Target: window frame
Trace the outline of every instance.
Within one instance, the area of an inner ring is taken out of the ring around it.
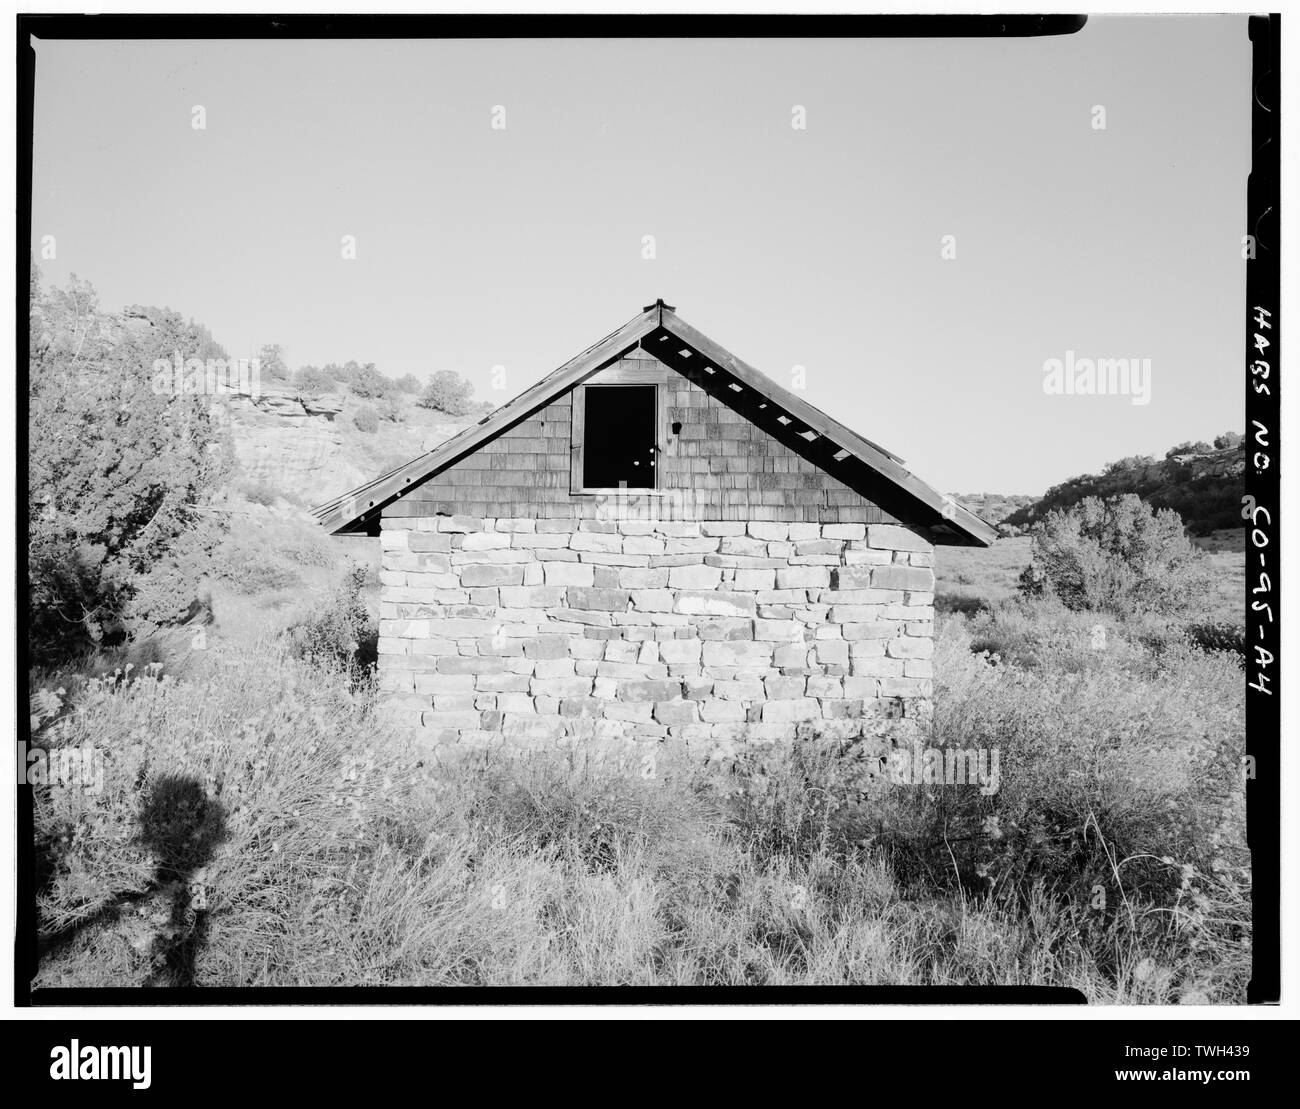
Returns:
[[[570,493],[575,496],[602,495],[659,496],[665,493],[661,485],[667,430],[663,368],[617,367],[602,372],[573,389],[571,409],[570,471]],[[585,438],[586,390],[590,387],[617,387],[622,386],[654,386],[654,423],[656,443],[653,487],[588,487],[583,484],[585,473]]]

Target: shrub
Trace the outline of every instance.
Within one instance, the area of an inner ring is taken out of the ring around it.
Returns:
[[[177,625],[211,621],[211,600],[197,585],[212,571],[214,554],[221,541],[221,531],[213,521],[202,521],[184,532],[148,573],[136,582],[130,608],[132,637],[139,639],[161,634],[166,629]]]
[[[1244,661],[1246,655],[1245,634],[1241,625],[1221,621],[1191,624],[1186,630],[1187,639],[1202,651],[1211,652],[1221,651],[1234,653]]]
[[[1242,434],[1232,431],[1228,431],[1216,437],[1213,444],[1215,448],[1221,450],[1240,446],[1243,440]]]
[[[368,363],[361,367],[353,374],[349,383],[352,392],[357,396],[368,399],[375,399],[381,397],[392,388],[392,383],[381,373],[377,369],[373,363]]]
[[[262,379],[275,382],[289,382],[293,377],[283,358],[283,347],[277,344],[267,344],[260,349],[258,357],[259,361],[259,372]]]
[[[178,545],[187,532],[208,530],[203,510],[228,476],[229,444],[212,417],[207,397],[175,390],[169,367],[174,355],[205,360],[225,356],[205,329],[163,309],[134,308],[117,317],[100,312],[91,286],[75,281],[66,289],[43,292],[33,271],[30,308],[29,519],[29,638],[34,660],[45,665],[115,642],[158,621],[181,619],[197,596],[193,590],[183,598],[183,578],[174,573]],[[135,604],[155,571],[167,579],[142,609]]]
[[[1049,654],[1041,673],[992,662],[973,652],[961,618],[943,624],[934,666],[941,677],[928,744],[931,750],[998,752],[999,786],[991,795],[960,785],[897,786],[873,807],[880,824],[878,837],[905,888],[949,885],[1009,905],[1029,906],[1040,889],[1068,907],[1076,928],[1103,958],[1115,959],[1115,946],[1162,947],[1197,962],[1196,945],[1239,944],[1249,928],[1242,772],[1244,706],[1240,673],[1233,661],[1173,646],[1153,665],[1134,667],[1132,652],[1097,651],[1092,669],[1066,674]]]
[[[1103,472],[1108,475],[1119,473],[1129,470],[1141,469],[1153,464],[1155,460],[1151,455],[1133,455],[1119,459],[1106,465]]]
[[[1169,449],[1166,453],[1166,459],[1172,458],[1177,455],[1209,453],[1212,449],[1210,445],[1204,441],[1187,441]]]
[[[419,393],[421,388],[420,380],[412,374],[408,373],[394,380],[394,385],[397,390],[403,393],[415,395]]]
[[[379,416],[375,409],[368,405],[363,405],[353,414],[353,422],[357,429],[368,434],[374,434],[379,428]]]
[[[1034,529],[1032,562],[1021,575],[1020,588],[1030,596],[1049,591],[1071,610],[1107,611],[1121,616],[1134,612],[1176,615],[1198,609],[1209,597],[1210,583],[1203,558],[1187,540],[1179,514],[1167,509],[1155,511],[1134,494],[1102,499],[1089,497],[1065,511],[1054,511]]]
[[[433,375],[421,394],[417,402],[420,406],[445,413],[451,416],[462,416],[468,414],[472,407],[471,399],[473,391],[472,384],[453,371],[439,371]]]
[[[361,595],[371,579],[372,566],[357,563],[347,570],[333,597],[315,614],[289,629],[288,634],[296,656],[315,664],[346,673],[358,684],[368,680],[377,661],[378,627]]]
[[[384,420],[397,423],[403,422],[407,415],[407,406],[401,395],[394,392],[390,392],[381,397],[375,406],[378,417]]]
[[[302,395],[317,396],[330,392],[335,386],[336,382],[326,371],[311,365],[307,365],[299,368],[293,375],[293,383]]]

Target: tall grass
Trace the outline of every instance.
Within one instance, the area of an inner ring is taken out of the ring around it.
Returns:
[[[1113,652],[1060,653],[1070,627],[1037,631],[1036,660],[1022,664],[972,651],[973,636],[1014,633],[950,618],[939,643],[937,710],[917,736],[923,743],[1003,748],[1003,787],[989,798],[959,786],[890,786],[850,759],[852,745],[830,740],[748,752],[709,768],[660,760],[652,777],[576,753],[487,758],[473,766],[448,764],[384,729],[365,688],[338,670],[290,657],[282,644],[266,643],[236,659],[213,658],[178,679],[132,670],[70,685],[44,674],[34,707],[37,743],[53,748],[91,743],[106,758],[103,792],[41,786],[37,804],[44,955],[37,985],[645,984],[952,983],[1072,985],[1095,1001],[1239,1001],[1248,969],[1248,925],[1235,790],[1219,770],[1240,736],[1240,675],[1229,656],[1162,650],[1112,637]]]

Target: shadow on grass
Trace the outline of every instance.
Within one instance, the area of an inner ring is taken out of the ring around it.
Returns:
[[[154,877],[144,889],[114,896],[93,914],[59,930],[41,935],[39,958],[48,959],[91,926],[111,926],[125,914],[148,902],[161,903],[164,921],[149,949],[151,967],[144,986],[194,986],[197,957],[207,939],[208,917],[202,885],[194,880],[228,834],[223,806],[207,798],[200,783],[189,776],[167,775],[152,782],[141,813],[138,840],[156,858]],[[38,846],[38,881],[43,888],[53,881],[58,866],[50,842]]]

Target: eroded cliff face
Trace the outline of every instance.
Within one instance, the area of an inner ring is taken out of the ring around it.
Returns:
[[[366,477],[358,460],[349,460],[345,437],[337,419],[345,404],[342,395],[306,399],[288,391],[268,391],[255,396],[234,395],[220,399],[215,406],[227,421],[240,479],[255,485],[264,485],[313,503],[360,484]]]
[[[418,408],[410,397],[401,421],[381,420],[377,431],[366,433],[356,427],[353,416],[368,402],[342,391],[318,396],[303,395],[288,386],[275,385],[252,394],[226,392],[213,403],[229,430],[240,482],[268,487],[307,504],[319,504],[429,450],[465,426],[468,420],[456,420]]]
[[[1219,477],[1232,477],[1244,474],[1245,466],[1245,444],[1204,454],[1190,453],[1176,456],[1144,467],[1115,472],[1116,483],[1158,483],[1162,481],[1171,483],[1179,478],[1179,467],[1191,467],[1190,478],[1197,479],[1208,476]]]

